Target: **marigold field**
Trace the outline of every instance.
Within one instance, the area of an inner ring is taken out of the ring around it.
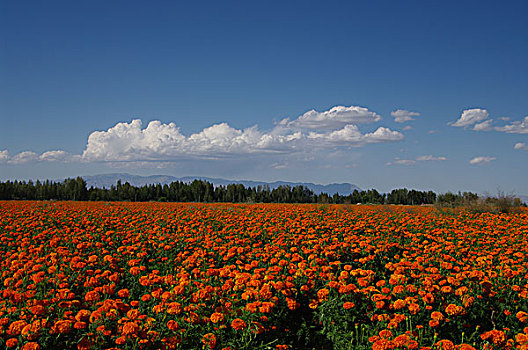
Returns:
[[[257,204],[100,203],[88,202],[0,202],[1,293],[0,298],[0,348],[19,349],[417,349],[528,349],[528,210],[510,214],[471,213],[462,209],[440,210],[429,207]]]

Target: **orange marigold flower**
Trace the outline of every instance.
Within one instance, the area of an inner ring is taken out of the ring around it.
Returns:
[[[408,307],[410,313],[414,315],[420,311],[420,307],[419,305],[415,303],[411,303]]]
[[[99,310],[95,310],[90,314],[89,321],[90,323],[94,323],[97,320],[102,317],[102,312]]]
[[[341,280],[347,280],[345,279],[349,278],[349,273],[346,271],[342,271],[340,272],[340,276],[337,278]]]
[[[236,330],[240,330],[246,328],[247,325],[246,325],[245,321],[239,318],[237,318],[233,320],[231,324],[231,327]]]
[[[449,294],[453,292],[453,288],[450,286],[444,286],[441,288],[441,292],[445,294]]]
[[[355,303],[351,302],[346,302],[343,304],[343,308],[347,310],[355,307]]]
[[[70,333],[72,326],[72,321],[66,320],[60,320],[56,322],[52,328],[53,333],[66,334]]]
[[[317,295],[319,300],[328,300],[329,290],[325,288],[318,290]]]
[[[521,345],[528,345],[528,335],[523,333],[518,333],[515,337],[516,342],[520,344]]]
[[[122,332],[120,332],[124,335],[129,335],[136,334],[139,330],[139,326],[137,323],[133,322],[126,322],[123,326]]]
[[[35,342],[29,342],[23,345],[22,350],[40,350],[41,348],[39,344]]]
[[[374,294],[373,296],[372,294],[371,300],[375,302],[382,300],[384,300],[388,298],[384,295],[380,294]]]
[[[463,295],[462,298],[462,300],[463,306],[467,308],[468,307],[472,305],[473,305],[475,298],[471,296],[467,295]]]
[[[433,311],[435,312],[432,312],[431,317],[433,320],[442,321],[444,320],[444,316],[441,312],[437,311]]]
[[[18,339],[16,338],[11,338],[6,341],[6,347],[10,348],[12,347],[16,347],[18,344]]]
[[[379,340],[381,338],[378,336],[372,336],[368,338],[369,342],[373,343]]]
[[[396,345],[398,347],[402,347],[408,344],[411,340],[411,338],[406,334],[402,334],[393,339],[393,341]]]
[[[335,281],[330,281],[328,284],[328,285],[330,288],[334,288],[334,289],[339,287],[339,282]]]
[[[95,291],[90,291],[86,293],[85,297],[85,301],[90,302],[95,302],[100,300],[100,298],[101,298],[99,293]]]
[[[46,310],[44,306],[40,305],[36,305],[32,307],[31,306],[30,310],[33,314],[38,315],[42,315],[44,314]]]
[[[10,324],[10,325],[7,332],[10,335],[20,335],[23,329],[27,324],[27,322],[23,320],[19,320]]]
[[[167,323],[168,330],[169,329],[173,331],[177,330],[178,328],[179,330],[179,325],[176,321],[172,320],[169,320]]]
[[[163,292],[162,288],[159,288],[155,289],[155,290],[151,292],[152,297],[157,298],[155,299],[160,299],[162,294],[163,294]]]
[[[431,328],[435,328],[439,326],[439,324],[440,324],[438,320],[433,319],[429,321],[429,325]]]
[[[359,286],[364,287],[368,286],[369,283],[367,279],[363,277],[357,279],[357,282]]]
[[[523,323],[528,321],[528,313],[527,313],[523,311],[520,311],[516,313],[516,317],[520,322],[524,322]]]
[[[169,292],[166,291],[161,294],[161,299],[165,302],[169,300],[172,296],[170,292]]]
[[[76,314],[75,319],[78,321],[85,321],[89,319],[91,312],[88,310],[82,309]]]
[[[491,330],[481,335],[481,340],[486,340],[492,343],[497,346],[503,346],[506,344],[507,340],[506,334],[502,331],[498,330]]]
[[[385,339],[378,339],[380,340],[376,340],[372,346],[372,349],[375,350],[383,350],[395,348],[395,344]]]
[[[383,330],[378,333],[379,337],[384,338],[390,338],[394,335],[393,334],[390,330]]]
[[[405,307],[407,303],[406,304],[405,300],[399,299],[393,303],[393,307],[395,310],[399,310]]]
[[[389,283],[392,285],[404,284],[405,283],[407,279],[406,276],[400,274],[396,274],[396,273],[390,276]]]
[[[180,303],[176,302],[172,302],[168,304],[167,311],[168,314],[176,314],[176,315],[181,313],[183,309]]]
[[[398,285],[394,286],[394,287],[392,291],[392,294],[397,294],[401,293],[405,291],[405,287],[402,285]]]
[[[477,350],[474,347],[468,344],[461,344],[456,347],[457,349],[458,350]]]
[[[440,341],[435,344],[436,348],[440,350],[454,350],[456,349],[454,344],[452,341],[445,339]]]
[[[223,314],[222,313],[214,312],[210,317],[211,322],[216,323],[223,322],[224,320],[225,319]]]
[[[196,324],[200,322],[200,318],[198,314],[194,312],[190,311],[192,312],[189,312],[189,317],[186,321],[191,323]]]
[[[115,283],[117,283],[119,281],[119,277],[117,273],[115,273],[111,275],[107,278],[111,281]]]
[[[316,309],[318,306],[318,301],[314,299],[315,300],[311,300],[310,304],[309,302],[309,307],[312,309]]]
[[[86,322],[75,322],[73,327],[76,329],[82,329],[86,328],[87,324]]]
[[[435,303],[434,302],[434,297],[431,293],[427,293],[422,299],[424,303],[429,304]]]
[[[418,342],[414,340],[410,340],[406,345],[408,350],[409,349],[415,350],[413,349],[418,349],[419,345],[419,343]]]
[[[446,307],[445,311],[448,315],[452,316],[456,316],[464,313],[464,308],[458,305],[450,304]]]
[[[289,298],[287,297],[286,299],[288,308],[291,310],[296,310],[299,306],[300,308],[300,303],[295,300],[296,299]]]
[[[136,309],[132,309],[127,312],[127,317],[132,320],[134,320],[138,318],[140,314],[138,310]]]
[[[125,298],[129,297],[129,290],[127,289],[122,289],[118,291],[118,296],[121,298]]]
[[[34,324],[29,324],[25,326],[22,330],[21,335],[26,339],[32,341],[38,338],[40,328],[39,321],[36,321],[32,323]]]
[[[184,293],[185,291],[185,285],[178,285],[173,288],[173,293],[176,295],[180,295]]]
[[[459,288],[455,291],[455,295],[460,296],[464,295],[469,289],[467,287],[463,286]]]
[[[201,340],[204,345],[209,347],[209,349],[214,349],[214,348],[216,345],[216,336],[212,333],[208,333],[204,335]]]

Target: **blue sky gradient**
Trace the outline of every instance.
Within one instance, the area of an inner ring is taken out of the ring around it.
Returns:
[[[50,178],[114,172],[141,174],[199,175],[240,179],[354,183],[361,187],[384,191],[403,186],[442,192],[464,190],[495,193],[497,189],[528,195],[528,127],[521,123],[528,114],[528,1],[392,1],[332,2],[282,1],[248,2],[97,1],[85,2],[57,1],[5,1],[0,3],[0,180]],[[335,106],[360,106],[382,118],[363,123],[349,122],[360,130],[361,136],[329,135],[346,124],[332,129],[293,123],[288,130],[278,129],[283,118],[292,121],[313,109],[322,115]],[[120,141],[132,145],[129,150],[108,139],[100,139],[88,147],[90,135],[96,131],[110,132],[119,122],[130,125],[134,119],[140,119],[144,130],[151,121],[160,121],[161,126],[174,123],[185,140],[177,144],[163,143],[153,148],[144,141],[121,135]],[[224,122],[237,133],[258,124],[259,137],[275,137],[273,146],[252,146],[251,141],[237,148],[214,142],[194,144],[189,136]],[[465,110],[484,109],[489,117],[463,127],[453,126]],[[420,114],[399,124],[390,113],[400,109]],[[399,133],[402,137],[367,138],[380,127]],[[286,142],[278,136],[287,137],[301,132],[301,139]],[[46,151],[63,151],[58,158],[41,156]],[[479,131],[473,130],[476,124],[493,119]]]

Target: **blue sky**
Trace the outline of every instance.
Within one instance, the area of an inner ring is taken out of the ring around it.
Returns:
[[[273,1],[259,2],[87,1],[2,1],[0,7],[0,180],[50,178],[117,172],[224,177],[234,179],[308,181],[320,183],[347,182],[384,191],[404,186],[439,191],[512,192],[528,194],[528,44],[528,1],[381,1],[343,2]]]

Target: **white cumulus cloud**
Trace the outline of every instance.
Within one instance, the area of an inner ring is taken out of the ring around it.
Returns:
[[[89,136],[87,146],[82,156],[84,161],[158,161],[192,157],[201,158],[231,156],[260,153],[268,154],[280,152],[289,153],[304,149],[318,149],[337,146],[356,147],[370,143],[391,142],[400,140],[404,137],[400,132],[381,127],[371,133],[362,134],[357,125],[347,125],[338,130],[319,133],[312,131],[307,134],[281,125],[268,132],[262,132],[256,126],[242,130],[236,129],[225,123],[215,124],[187,137],[181,133],[174,123],[164,124],[158,121],[151,121],[144,129],[141,120],[134,120],[129,123],[119,123],[105,131],[96,131]]]
[[[391,112],[391,116],[394,117],[394,121],[400,123],[402,123],[413,120],[415,119],[412,117],[420,116],[420,113],[416,112],[411,112],[407,110],[397,109],[399,110],[393,111]]]
[[[479,123],[478,123],[474,125],[473,130],[478,131],[488,131],[492,129],[491,126],[492,121],[493,123],[493,119],[489,119]]]
[[[367,143],[371,143],[390,142],[402,140],[405,137],[400,132],[391,130],[388,128],[383,127],[379,127],[375,132],[365,134],[364,137]]]
[[[371,133],[362,134],[356,125],[346,125],[344,128],[326,133],[319,133],[311,132],[307,135],[308,140],[314,140],[336,144],[342,144],[350,146],[361,146],[368,143],[376,143],[397,141],[403,139],[404,137],[400,132],[391,130],[387,128],[380,127],[375,131]],[[317,144],[314,144],[310,147],[317,147]]]
[[[21,152],[11,157],[7,150],[2,150],[4,151],[0,151],[0,164],[4,163],[13,164],[22,164],[39,162],[43,161],[52,162],[58,161],[63,162],[78,161],[80,158],[80,156],[71,154],[62,150],[57,150],[49,151],[45,152],[40,155],[36,153],[31,151],[27,151]]]
[[[280,144],[295,140],[295,135],[289,138],[281,135],[263,135],[256,127],[240,130],[233,128],[226,123],[213,125],[187,137],[180,133],[179,129],[174,123],[164,124],[159,121],[152,121],[143,129],[141,120],[137,119],[129,123],[119,123],[105,131],[96,131],[89,136],[87,146],[82,156],[84,160],[91,161],[95,160],[106,161],[155,160],[163,160],[180,157],[205,156],[219,156],[223,154],[252,153],[259,151],[267,151],[280,150]]]
[[[446,161],[447,159],[448,158],[442,156],[438,157],[431,155],[421,155],[423,156],[419,156],[414,159],[400,159],[399,157],[395,158],[395,160],[391,162],[386,163],[386,165],[413,165],[417,163],[417,162],[434,161]]]
[[[285,126],[303,129],[338,129],[350,124],[359,124],[377,122],[381,120],[381,116],[363,107],[357,106],[336,106],[324,112],[319,112],[313,109],[305,113],[292,121],[285,119],[280,122],[280,124]]]
[[[497,159],[495,157],[485,156],[478,156],[476,157],[475,157],[469,161],[470,164],[477,165],[490,163],[492,161]]]
[[[48,151],[43,153],[39,156],[39,160],[43,161],[54,162],[60,161],[64,162],[72,160],[74,156],[62,150],[55,150],[51,151]]]
[[[8,162],[12,164],[21,164],[33,162],[38,161],[39,157],[35,152],[29,151],[25,151],[17,154],[9,159]]]
[[[519,142],[514,145],[514,149],[517,150],[528,150],[528,145],[525,143]]]
[[[181,145],[185,140],[184,136],[180,134],[179,129],[174,123],[163,124],[159,121],[150,122],[146,128],[142,130],[142,120],[136,119],[129,123],[119,123],[105,131],[95,131],[89,135],[87,146],[82,156],[84,160],[110,160],[119,161],[141,159],[149,159],[151,155],[156,154],[160,155],[169,154],[180,149]]]
[[[82,161],[126,162],[131,161],[167,161],[190,158],[214,158],[253,154],[293,153],[335,147],[358,147],[373,143],[393,142],[404,139],[403,133],[379,126],[374,132],[362,133],[356,124],[379,121],[381,117],[365,108],[354,106],[348,107],[338,106],[323,112],[309,111],[292,121],[285,119],[269,131],[262,131],[256,126],[238,130],[225,123],[215,124],[188,136],[181,133],[179,128],[172,122],[167,124],[157,121],[152,121],[145,127],[140,119],[118,123],[105,131],[96,131],[89,135],[87,145],[82,155]]]
[[[0,151],[0,164],[8,162],[9,158],[10,160],[9,152],[7,150],[4,150]]]
[[[364,135],[361,133],[356,125],[347,125],[339,130],[332,131],[327,133],[322,133],[310,132],[307,136],[309,140],[316,140],[337,143],[351,143],[358,144],[364,142]]]
[[[415,160],[407,159],[402,159],[396,158],[393,162],[389,162],[385,164],[388,165],[404,165],[408,166],[416,164],[416,162]]]
[[[495,130],[508,133],[517,134],[528,134],[528,116],[527,116],[521,121],[516,121],[504,126],[500,127],[495,127]]]
[[[482,121],[488,119],[489,115],[488,111],[484,109],[474,108],[476,109],[468,109],[463,111],[460,118],[455,122],[450,125],[457,127],[466,127]]]
[[[442,156],[438,157],[437,157],[430,155],[421,155],[423,156],[419,156],[415,159],[418,161],[443,161],[447,160],[447,158]]]

